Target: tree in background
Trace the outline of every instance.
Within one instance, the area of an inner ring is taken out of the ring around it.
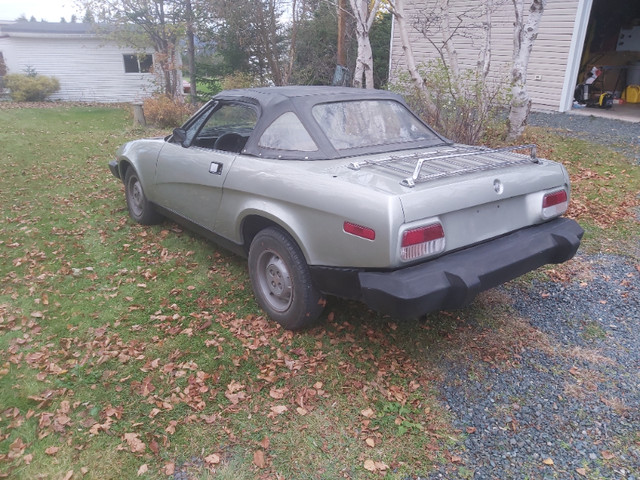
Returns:
[[[224,75],[241,73],[253,77],[256,84],[269,85],[267,84],[285,85],[290,83],[296,67],[297,49],[301,44],[300,40],[301,28],[314,17],[314,12],[321,2],[316,0],[210,0],[215,19],[203,37],[215,46],[217,71]]]
[[[370,31],[370,39],[373,55],[373,79],[375,88],[383,88],[388,83],[390,51],[390,43],[393,17],[390,11],[378,13]]]
[[[336,6],[324,1],[318,1],[310,15],[300,22],[297,33],[295,54],[291,82],[297,84],[330,85],[335,71],[337,54],[338,22],[338,12]],[[351,49],[354,38],[347,29],[345,53],[346,58]]]
[[[512,0],[515,14],[514,31],[514,47],[511,74],[512,96],[509,114],[507,140],[514,140],[522,134],[531,109],[531,101],[526,86],[526,79],[530,55],[537,36],[540,23],[544,10],[546,0],[533,0],[529,8],[529,12],[525,20],[524,7],[524,0]]]
[[[370,41],[369,33],[379,10],[380,4],[380,0],[374,0],[371,2],[368,0],[349,0],[351,8],[355,18],[356,32],[358,48],[355,70],[353,76],[353,86],[360,88],[364,87],[369,88],[374,88],[374,73],[373,54]]]
[[[169,96],[174,97],[182,93],[182,86],[179,82],[179,75],[180,61],[177,49],[179,40],[185,36],[186,14],[185,2],[181,0],[155,0],[151,2],[144,0],[78,0],[90,16],[100,25],[103,33],[124,45],[144,51],[150,47],[154,48],[154,67],[161,80],[160,86],[163,93]]]
[[[531,105],[526,89],[526,71],[532,46],[535,39],[545,0],[532,0],[529,16],[524,15],[524,0],[483,0],[479,2],[470,2],[450,0],[433,0],[410,20],[404,12],[405,0],[390,0],[407,67],[407,82],[400,81],[399,86],[415,98],[415,103],[430,123],[445,136],[466,143],[478,143],[488,128],[492,129],[500,123],[504,125],[503,110],[510,110],[507,137],[513,140],[522,133]],[[500,71],[491,72],[493,15],[498,8],[506,10],[512,2],[515,11],[514,24],[515,33],[513,56],[509,75]],[[422,35],[422,42],[429,44],[436,57],[426,64],[417,65],[409,34],[410,28]],[[475,65],[464,68],[459,64],[456,43],[461,40],[477,46],[478,58]],[[406,87],[411,84],[410,92]]]
[[[86,12],[83,20],[106,26],[99,30],[124,45],[144,51],[150,47],[154,48],[157,73],[162,77],[161,90],[171,96],[181,92],[177,72],[183,62],[189,79],[191,101],[195,102],[200,89],[210,94],[226,88],[267,85],[308,84],[331,84],[336,64],[338,7],[332,0],[78,0]],[[375,15],[380,0],[373,0],[367,7],[366,25],[358,27],[358,15],[345,15],[345,62],[351,71],[368,87],[385,85],[388,68],[388,52],[391,24],[389,15]],[[370,48],[366,61],[357,61],[356,47],[364,42],[365,36]],[[179,62],[178,57],[183,55],[185,61]]]

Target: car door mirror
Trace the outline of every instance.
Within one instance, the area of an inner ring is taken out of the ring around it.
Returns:
[[[188,147],[188,145],[186,141],[187,139],[187,134],[185,130],[181,128],[175,128],[173,131],[172,136],[172,140],[177,143],[181,144],[184,147]]]

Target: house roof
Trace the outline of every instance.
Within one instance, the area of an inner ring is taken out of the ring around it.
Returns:
[[[21,34],[34,35],[49,35],[53,34],[60,35],[90,35],[95,34],[95,25],[87,23],[63,23],[41,22],[28,22],[21,21],[12,23],[0,23],[0,33],[11,36],[15,35],[20,36]]]

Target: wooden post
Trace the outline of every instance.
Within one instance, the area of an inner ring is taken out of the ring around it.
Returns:
[[[345,46],[346,26],[346,0],[339,0],[338,7],[338,30],[337,61],[337,65],[344,67],[346,67],[346,50]]]
[[[146,122],[144,114],[143,105],[140,101],[132,104],[133,110],[133,127],[139,126],[146,127]]]

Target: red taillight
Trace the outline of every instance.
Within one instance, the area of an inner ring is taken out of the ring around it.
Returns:
[[[433,224],[428,226],[406,231],[404,232],[402,242],[402,247],[412,246],[421,243],[432,241],[444,237],[444,232],[442,226],[439,224]]]
[[[356,236],[370,240],[375,240],[375,232],[373,229],[345,221],[343,225],[343,228],[346,233],[352,234]]]
[[[440,223],[433,224],[405,231],[402,236],[401,247],[401,256],[402,260],[407,261],[435,254],[444,250],[445,244],[445,236],[443,228]]]
[[[558,216],[564,213],[568,207],[568,196],[566,190],[561,190],[547,194],[543,197],[542,208],[542,214],[543,218],[550,218]]]
[[[557,192],[545,195],[543,199],[543,208],[547,208],[566,202],[568,198],[565,189]]]

